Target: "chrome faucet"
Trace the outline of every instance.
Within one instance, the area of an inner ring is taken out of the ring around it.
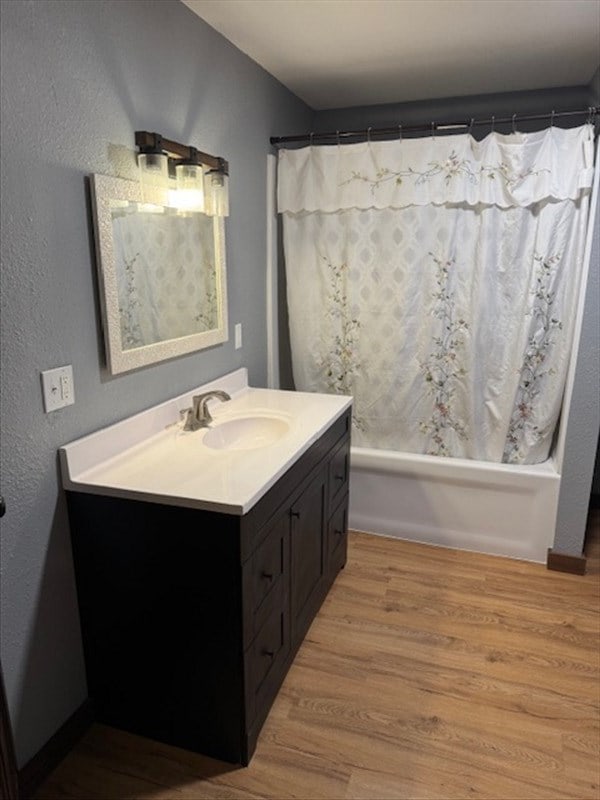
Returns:
[[[220,390],[213,390],[193,397],[193,407],[185,410],[185,421],[183,430],[188,431],[195,431],[208,426],[213,420],[207,406],[208,401],[212,399],[218,399],[224,402],[231,399],[229,394]]]

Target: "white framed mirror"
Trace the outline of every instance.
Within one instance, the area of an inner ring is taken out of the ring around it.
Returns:
[[[156,202],[143,202],[140,183],[102,175],[92,175],[91,180],[101,307],[108,368],[113,375],[216,345],[228,340],[225,248],[223,218],[161,205],[158,194]]]

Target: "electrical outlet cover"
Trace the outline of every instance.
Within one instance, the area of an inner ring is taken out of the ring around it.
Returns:
[[[44,403],[46,414],[68,405],[74,404],[73,370],[71,364],[54,369],[41,372]]]

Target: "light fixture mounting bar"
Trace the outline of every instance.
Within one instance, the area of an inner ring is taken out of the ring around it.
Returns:
[[[166,139],[159,134],[146,131],[135,131],[135,145],[140,148],[140,152],[165,152],[169,157],[180,160],[190,160],[194,158],[211,169],[229,175],[228,162],[223,158],[202,152],[191,146],[182,144],[173,140]]]

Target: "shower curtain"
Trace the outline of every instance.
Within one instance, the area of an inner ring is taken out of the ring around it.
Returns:
[[[140,210],[136,203],[112,210],[112,229],[123,349],[127,350],[216,328],[216,281],[213,219],[202,214],[184,215],[168,208],[156,207],[161,213]]]
[[[533,134],[489,135],[481,143],[466,135],[349,145],[317,146],[279,152],[278,210],[282,213],[293,372],[297,390],[345,393],[354,395],[354,443],[362,446],[499,462],[536,463],[547,459],[560,410],[570,350],[593,174],[593,126],[572,129],[551,128]]]

